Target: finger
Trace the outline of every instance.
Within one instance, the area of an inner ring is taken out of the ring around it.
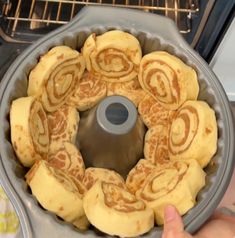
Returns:
[[[169,205],[165,208],[164,215],[164,225],[163,238],[184,238],[184,228],[182,220],[180,215],[174,206],[170,205]]]
[[[182,232],[184,229],[184,227],[182,219],[180,215],[175,207],[171,205],[169,205],[165,208],[164,219],[164,230],[174,230],[176,232]]]

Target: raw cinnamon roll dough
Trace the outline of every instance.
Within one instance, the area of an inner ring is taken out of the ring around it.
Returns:
[[[83,196],[86,191],[85,187],[79,181],[74,179],[61,170],[51,167],[45,160],[41,160],[36,162],[26,175],[26,181],[32,190],[32,194],[36,197],[38,201],[45,209],[55,213],[66,221],[72,223],[82,230],[87,229],[89,224],[88,220],[86,218],[83,207]]]
[[[155,214],[155,220],[158,225],[163,224],[164,218],[164,207],[170,204],[173,205],[178,209],[180,214],[183,215],[184,214],[195,205],[196,201],[195,200],[197,195],[200,190],[205,184],[205,173],[200,166],[196,160],[189,160],[185,161],[177,161],[161,165],[158,166],[146,179],[143,186],[140,190],[136,192],[136,197],[144,201],[147,205],[149,207],[153,209]]]
[[[77,179],[81,181],[82,181],[83,178],[85,173],[85,167],[81,153],[79,151],[76,146],[68,142],[61,142],[61,143],[57,145],[57,149],[53,148],[53,152],[49,152],[47,162],[52,166],[56,168],[60,169],[73,176]]]
[[[196,159],[203,168],[208,164],[212,157],[215,153],[217,149],[217,125],[216,120],[215,113],[209,106],[206,102],[200,101],[186,101],[178,111],[172,123],[170,131],[169,140],[169,155],[171,160],[180,159]]]
[[[139,43],[137,39],[132,35],[128,33],[122,31],[116,30],[112,30],[114,31],[109,31],[99,36],[94,33],[89,36],[85,42],[82,51],[84,57],[86,62],[86,66],[87,70],[96,74],[100,76],[102,80],[109,82],[123,82],[128,81],[133,79],[137,76],[142,55],[141,48]]]
[[[155,51],[144,56],[141,61],[139,73],[139,80],[142,87],[149,93],[163,106],[168,109],[174,110],[178,108],[187,100],[196,100],[198,96],[199,91],[199,87],[197,79],[197,75],[193,68],[190,67],[183,63],[179,58],[168,53],[163,51]]]
[[[49,51],[41,57],[38,63],[33,70],[31,70],[29,77],[28,92],[28,96],[35,95],[41,100],[45,110],[51,112],[55,111],[66,102],[67,98],[72,94],[83,73],[85,69],[85,62],[83,56],[77,51],[70,48],[66,46],[56,46]]]
[[[105,97],[107,93],[106,83],[98,77],[93,74],[89,72],[85,72],[71,97],[68,100],[68,104],[69,104],[76,107],[79,111],[84,111],[89,109],[96,105],[99,101]]]
[[[175,111],[166,109],[158,103],[156,99],[155,99],[150,95],[147,94],[140,102],[138,107],[138,111],[142,120],[147,127],[150,128],[159,124],[166,124],[166,125],[170,124],[175,113]]]
[[[138,78],[137,78],[130,81],[121,83],[107,83],[107,96],[118,95],[124,96],[126,97],[135,104],[136,108],[138,106],[140,101],[143,99],[146,94],[146,93],[142,88],[139,83]]]
[[[135,194],[138,189],[139,191],[142,187],[146,178],[156,167],[155,165],[148,160],[144,159],[140,159],[136,165],[130,171],[127,177],[126,181],[126,185],[129,191],[133,194]]]
[[[135,196],[124,189],[114,184],[99,181],[88,191],[84,197],[83,203],[85,212],[90,223],[100,230],[110,235],[116,235],[120,237],[135,237],[145,233],[149,231],[154,225],[154,217],[152,209],[149,209],[142,201],[138,200]]]
[[[11,106],[10,113],[11,139],[12,144],[16,154],[21,163],[26,167],[31,167],[36,159],[46,158],[48,153],[49,145],[49,134],[47,117],[41,103],[35,99],[32,95],[31,97],[27,97],[19,98],[13,101]]]
[[[217,125],[214,111],[204,102],[196,101],[199,91],[196,72],[178,58],[166,52],[160,51],[153,52],[142,57],[141,47],[137,39],[131,34],[117,30],[113,30],[98,36],[94,33],[87,38],[81,53],[66,46],[56,46],[43,55],[29,76],[28,93],[29,97],[17,99],[13,101],[10,114],[12,143],[17,156],[23,165],[27,167],[33,166],[26,175],[26,180],[38,202],[46,209],[54,213],[82,230],[87,229],[90,221],[96,228],[108,234],[123,237],[136,237],[149,231],[154,225],[154,217],[158,225],[163,224],[163,215],[165,206],[169,204],[175,205],[182,215],[195,205],[198,192],[205,184],[205,173],[202,168],[206,166],[216,151],[217,139]],[[145,159],[141,159],[129,173],[125,182],[119,174],[114,171],[102,168],[85,168],[81,154],[74,144],[77,133],[79,120],[79,114],[76,109],[80,111],[89,110],[105,97],[112,95],[120,95],[126,97],[133,102],[138,109],[140,117],[148,129],[145,136],[144,153]]]
[[[78,124],[80,119],[79,114],[75,108],[71,106],[65,105],[61,106],[57,111],[50,113],[48,113],[48,123],[50,135],[50,140],[51,144],[53,143],[57,144],[66,141],[70,142],[75,143],[76,137],[77,136]]]
[[[157,165],[158,164],[166,163],[169,159],[168,147],[169,131],[169,127],[170,125],[159,124],[151,128],[146,132],[145,136],[144,151],[144,155],[146,159],[151,161],[152,163]]]
[[[123,188],[125,188],[125,182],[123,178],[116,172],[112,170],[101,168],[90,167],[85,170],[85,175],[83,181],[83,183],[87,189],[88,190],[98,181],[103,181],[112,183],[117,185]]]

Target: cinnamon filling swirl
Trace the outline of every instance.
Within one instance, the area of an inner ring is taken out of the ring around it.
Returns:
[[[81,67],[80,63],[73,62],[75,61],[73,60],[66,60],[68,61],[63,61],[61,64],[57,65],[56,69],[50,74],[49,79],[46,81],[45,86],[45,91],[46,95],[42,95],[42,98],[46,97],[48,102],[51,107],[56,106],[60,104],[72,93],[78,80],[78,78],[77,74],[81,68]]]
[[[67,103],[72,106],[75,106],[78,110],[83,111],[87,110],[91,108],[95,105],[103,98],[106,96],[106,82],[100,79],[100,77],[89,72],[85,72],[82,77],[80,81],[72,95],[69,98]]]
[[[82,81],[79,85],[79,89],[77,92],[77,96],[78,96],[80,100],[89,98],[101,95],[103,90],[106,90],[106,86],[105,82],[101,81],[102,80],[96,79],[94,75],[89,74],[86,79],[87,80]]]
[[[146,69],[146,73],[144,70],[142,74],[142,75],[144,83],[147,88],[151,93],[152,95],[156,96],[159,101],[163,103],[178,103],[180,98],[180,88],[178,82],[178,77],[174,69],[165,62],[160,60],[153,60],[147,62],[143,65],[143,69]],[[149,70],[147,69],[150,68]]]
[[[85,168],[83,160],[81,155],[79,151],[77,150],[74,154],[73,150],[71,154],[72,144],[69,147],[66,142],[67,148],[66,147],[57,151],[56,153],[49,154],[48,159],[49,164],[54,167],[65,171],[76,178],[81,181],[82,180],[84,176],[84,172]],[[76,149],[76,148],[77,147],[73,148]]]
[[[162,169],[157,169],[154,171],[152,173],[146,180],[146,181],[145,185],[140,193],[140,197],[144,200],[149,202],[154,201],[161,198],[165,196],[174,190],[181,181],[186,173],[187,171],[188,166],[186,164],[182,163],[178,164],[177,162],[173,164],[172,163],[172,167],[169,165],[163,166]]]
[[[37,153],[43,155],[41,156],[46,156],[49,146],[49,130],[47,120],[47,116],[43,109],[42,105],[38,101],[34,101],[31,106],[30,113],[29,123],[31,136],[32,140],[35,150]]]
[[[127,213],[137,211],[141,211],[145,210],[145,204],[141,201],[137,200],[137,198],[133,195],[118,186],[114,184],[102,182],[102,188],[104,195],[104,199],[106,206],[107,206],[114,209],[118,211],[125,212]]]
[[[186,106],[184,107],[178,111],[172,123],[171,128],[169,140],[169,151],[173,154],[178,154],[182,153],[188,149],[189,148],[198,132],[199,121],[199,117],[196,109],[191,106]]]
[[[48,115],[48,122],[50,134],[53,140],[54,139],[58,139],[61,137],[66,137],[65,132],[66,134],[66,129],[68,125],[68,123],[67,118],[69,113],[69,109],[68,107],[64,107],[57,111]]]
[[[88,190],[98,181],[102,181],[107,183],[111,183],[116,185],[124,189],[125,189],[125,183],[123,179],[119,174],[114,171],[108,169],[100,168],[96,168],[90,167],[85,170],[85,175],[83,179],[83,183],[86,187]]]
[[[108,77],[121,77],[130,74],[130,72],[135,70],[135,68],[133,64],[125,53],[120,50],[113,48],[108,48],[110,49],[105,49],[99,52],[96,57],[95,62],[91,61],[93,64],[94,69],[97,65],[97,67],[100,73]]]

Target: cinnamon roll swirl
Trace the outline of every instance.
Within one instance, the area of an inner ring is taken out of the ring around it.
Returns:
[[[11,139],[13,147],[18,158],[22,164],[26,167],[31,167],[36,159],[46,158],[48,152],[50,140],[49,139],[49,133],[47,116],[45,112],[41,103],[31,96],[32,97],[25,97],[17,99],[13,101],[11,106],[10,113]]]
[[[126,185],[129,191],[133,194],[135,194],[138,189],[139,191],[142,187],[146,178],[156,167],[155,165],[148,160],[144,159],[140,159],[133,169],[132,168],[128,174],[126,181]]]
[[[112,170],[101,168],[90,167],[85,170],[85,175],[83,181],[83,183],[87,189],[88,190],[98,181],[102,181],[109,182],[121,187],[121,188],[125,188],[125,182],[123,178],[116,172]]]
[[[101,79],[110,82],[123,82],[128,81],[133,79],[137,76],[142,55],[141,48],[139,43],[137,39],[132,35],[128,33],[122,31],[116,30],[112,30],[114,31],[109,31],[99,36],[94,33],[87,38],[83,47],[82,52],[86,62],[86,67],[88,71],[93,72],[101,77]]]
[[[77,150],[76,146],[68,142],[63,142],[58,145],[58,149],[53,152],[49,152],[47,162],[48,160],[49,165],[62,170],[74,177],[80,181],[82,181],[83,178],[85,173],[85,167],[82,156],[78,149]]]
[[[31,72],[29,76],[28,95],[37,95],[41,101],[46,111],[51,112],[55,111],[66,102],[67,98],[72,94],[84,71],[85,67],[85,62],[83,56],[77,51],[70,48],[66,46],[56,46],[47,53],[41,57],[39,62]]]
[[[87,228],[89,224],[88,220],[86,219],[83,207],[83,196],[86,191],[85,187],[77,180],[75,180],[67,174],[61,170],[50,166],[46,160],[41,160],[36,162],[26,175],[26,183],[30,186],[32,193],[38,201],[45,209],[50,211],[56,214],[63,219],[68,222],[75,224],[79,229],[83,230]]]
[[[156,51],[151,53],[144,56],[141,61],[139,73],[139,80],[143,88],[149,93],[163,106],[167,109],[171,109],[174,110],[178,108],[187,100],[196,100],[198,96],[199,91],[199,87],[197,79],[197,75],[194,69],[190,67],[185,64],[178,58],[166,52],[162,51]]]
[[[215,112],[209,106],[206,102],[200,101],[186,101],[182,106],[177,112],[173,121],[170,129],[169,142],[169,156],[171,160],[180,159],[196,159],[202,167],[205,167],[209,162],[215,153],[217,149],[217,125],[216,121]]]
[[[119,95],[127,97],[130,100],[134,103],[137,108],[139,104],[139,103],[144,97],[146,94],[146,93],[142,88],[139,83],[138,79],[137,78],[130,81],[121,83],[108,83],[107,86],[107,94],[108,96],[115,95]]]
[[[158,103],[156,99],[149,95],[146,95],[140,102],[138,107],[138,111],[142,120],[147,127],[150,128],[155,126],[159,124],[164,125],[169,125],[172,121],[173,115],[174,117],[175,112],[174,110],[170,110],[166,109]]]
[[[149,129],[145,135],[144,154],[145,158],[150,161],[154,164],[160,164],[165,163],[169,160],[168,145],[169,130],[169,126],[159,124],[159,125],[153,127]]]
[[[76,89],[70,98],[69,97],[68,104],[69,104],[76,107],[79,111],[84,111],[89,109],[96,105],[98,102],[106,96],[106,91],[107,91],[106,87],[106,83],[98,77],[93,74],[89,72],[85,72],[82,77],[79,84],[77,85]]]
[[[154,217],[152,209],[149,209],[142,201],[138,200],[135,196],[124,189],[114,184],[99,181],[88,191],[84,197],[84,209],[88,219],[95,227],[104,232],[110,235],[116,235],[120,237],[135,237],[139,235],[143,234],[149,231],[154,225]]]
[[[65,105],[61,106],[57,111],[50,113],[48,113],[48,122],[50,135],[50,139],[51,143],[55,143],[57,144],[63,141],[68,141],[74,143],[75,143],[78,128],[78,124],[80,119],[79,114],[75,108],[71,106]]]
[[[190,160],[186,161],[180,161],[170,162],[166,164],[160,165],[150,174],[147,177],[142,188],[136,192],[136,198],[143,200],[146,204],[148,206],[154,210],[156,223],[160,225],[163,224],[164,219],[164,210],[165,206],[171,204],[175,206],[179,211],[182,216],[184,214],[195,205],[196,201],[196,197],[201,188],[205,185],[205,173],[196,160]]]

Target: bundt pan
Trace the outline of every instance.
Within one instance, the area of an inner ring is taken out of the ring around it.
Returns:
[[[2,81],[0,91],[0,153],[1,157],[0,168],[0,178],[1,183],[14,206],[19,217],[23,238],[47,238],[52,237],[61,238],[68,237],[72,238],[83,237],[104,237],[105,235],[93,229],[83,232],[78,231],[71,225],[58,218],[53,214],[42,209],[28,189],[24,180],[25,170],[19,163],[14,153],[10,139],[9,114],[11,102],[15,99],[21,97],[26,96],[27,86],[27,77],[30,71],[38,61],[40,55],[44,54],[52,47],[58,45],[67,45],[73,48],[80,50],[86,38],[93,32],[100,34],[112,29],[120,29],[128,32],[137,37],[140,42],[144,54],[157,50],[164,50],[177,56],[197,71],[200,88],[200,92],[199,99],[204,100],[215,110],[218,124],[218,148],[216,154],[206,169],[207,175],[206,185],[199,194],[197,205],[186,214],[183,218],[186,230],[190,232],[194,232],[207,220],[219,203],[223,196],[230,181],[233,169],[234,161],[234,127],[229,102],[223,89],[217,78],[204,61],[197,53],[192,50],[179,33],[174,23],[170,20],[164,17],[139,11],[118,8],[106,7],[85,7],[70,23],[45,36],[33,44],[18,57],[6,73]],[[142,237],[161,238],[162,227],[156,227]]]

